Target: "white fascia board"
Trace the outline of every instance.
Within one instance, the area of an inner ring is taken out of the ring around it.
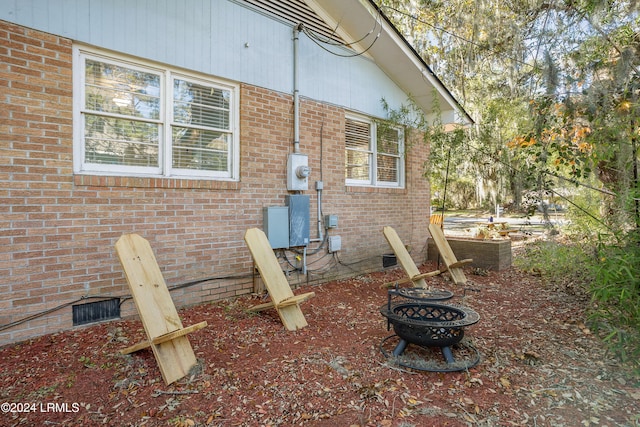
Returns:
[[[371,23],[378,22],[378,28],[374,33],[370,34],[358,43],[351,46],[357,53],[366,51],[365,55],[372,60],[430,117],[433,113],[434,88],[442,117],[442,122],[453,120],[461,124],[472,124],[472,120],[449,91],[404,39],[368,0],[351,1],[339,0],[304,0],[312,9],[346,41],[358,40],[372,27]],[[373,41],[380,33],[378,40]]]

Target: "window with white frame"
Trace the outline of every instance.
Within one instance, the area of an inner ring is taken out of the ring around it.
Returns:
[[[362,185],[386,187],[404,187],[404,134],[402,129],[382,122],[377,122],[362,117],[348,116],[345,122],[345,176],[347,185]]]
[[[165,67],[112,57],[77,49],[75,57],[76,110],[75,125],[74,165],[76,172],[87,173],[237,180],[239,171],[237,117],[237,87],[232,85]]]

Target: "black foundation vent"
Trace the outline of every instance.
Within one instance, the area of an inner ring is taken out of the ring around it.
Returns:
[[[385,268],[397,265],[397,259],[395,254],[383,254],[383,260],[382,258],[383,264],[383,268]]]
[[[73,326],[77,326],[97,322],[120,318],[120,301],[118,297],[111,299],[75,305],[72,306]]]

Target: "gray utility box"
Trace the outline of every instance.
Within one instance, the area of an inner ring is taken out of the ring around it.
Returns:
[[[307,195],[287,195],[285,198],[285,202],[288,207],[289,213],[289,246],[292,247],[307,246],[310,241],[310,197]]]
[[[289,208],[284,206],[273,206],[263,208],[263,227],[270,244],[273,249],[285,248],[289,248]]]
[[[328,239],[328,252],[333,253],[341,250],[341,236],[329,236]]]

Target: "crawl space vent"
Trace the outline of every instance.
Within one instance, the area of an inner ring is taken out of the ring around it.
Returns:
[[[397,259],[395,254],[383,254],[383,268],[385,268],[397,265]]]
[[[120,318],[120,302],[119,298],[113,298],[96,302],[74,305],[72,307],[73,326],[77,326],[97,322]]]

